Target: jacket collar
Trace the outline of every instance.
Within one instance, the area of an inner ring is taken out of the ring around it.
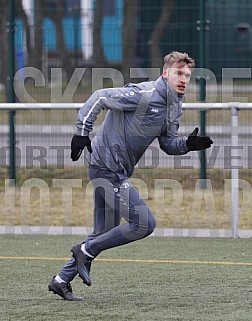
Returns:
[[[160,76],[155,82],[155,85],[156,89],[161,97],[167,102],[167,97],[169,96],[177,103],[178,103],[183,99],[184,95],[179,94],[172,89],[169,85],[167,81],[162,77],[164,76]]]

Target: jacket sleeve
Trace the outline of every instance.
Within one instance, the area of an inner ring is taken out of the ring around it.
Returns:
[[[184,137],[173,136],[169,136],[165,133],[158,137],[160,147],[166,154],[171,155],[182,155],[188,153],[189,151],[186,145],[186,143],[187,137],[183,136]]]
[[[186,145],[186,143],[187,137],[178,137],[178,131],[181,118],[182,114],[182,104],[180,101],[180,103],[172,105],[170,108],[169,112],[170,114],[169,121],[167,121],[167,129],[163,132],[161,134],[158,138],[160,147],[166,154],[171,155],[182,155],[188,153],[189,151]]]
[[[77,134],[83,136],[87,136],[93,130],[93,126],[96,119],[98,115],[102,109],[108,109],[122,111],[135,111],[138,106],[142,96],[138,88],[133,86],[133,87],[112,88],[102,89],[96,91],[92,94],[79,111],[76,125],[77,129]]]

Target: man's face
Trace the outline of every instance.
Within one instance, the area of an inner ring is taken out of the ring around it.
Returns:
[[[170,86],[173,90],[179,94],[185,94],[187,87],[187,85],[190,81],[191,73],[191,69],[186,65],[181,66],[176,63],[175,62],[172,66],[164,70],[162,75],[168,82]]]

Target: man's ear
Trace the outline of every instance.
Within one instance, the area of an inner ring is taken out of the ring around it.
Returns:
[[[167,69],[163,69],[163,70],[162,74],[163,78],[167,80],[168,78],[168,70]]]

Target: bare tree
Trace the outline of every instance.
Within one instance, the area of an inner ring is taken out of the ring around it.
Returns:
[[[5,92],[7,97],[8,87],[8,83],[7,79],[8,75],[8,66],[9,60],[13,58],[9,56],[8,47],[8,38],[9,32],[14,32],[15,30],[14,26],[10,25],[8,19],[8,1],[4,0],[0,0],[0,19],[1,23],[0,42],[1,59],[0,60],[1,80],[3,83],[5,87]],[[26,15],[23,10],[21,2],[21,0],[16,0],[15,3],[15,17],[20,17],[24,20],[25,29],[26,31],[27,23],[27,19]],[[15,61],[15,56],[14,58],[14,63]]]
[[[122,40],[122,50],[123,54],[122,61],[122,72],[126,83],[129,81],[129,74],[130,68],[136,67],[137,44],[137,30],[136,26],[137,22],[138,0],[125,0],[124,3],[123,17]]]
[[[107,64],[102,45],[101,34],[101,30],[104,13],[104,6],[103,8],[104,3],[103,0],[96,0],[94,15],[93,30],[93,55],[94,63],[96,67],[106,67]]]
[[[63,25],[64,14],[63,5],[61,0],[55,0],[55,7],[52,11],[52,8],[48,6],[48,1],[46,0],[39,0],[41,8],[43,12],[43,16],[48,17],[54,22],[56,30],[56,34],[57,50],[59,57],[59,59],[63,69],[65,70],[67,77],[68,81],[71,78],[74,68],[72,61],[72,58],[68,49],[65,42],[64,32]]]
[[[163,3],[160,16],[158,21],[155,26],[151,35],[148,43],[150,50],[151,61],[152,67],[158,67],[162,65],[162,55],[160,51],[160,42],[163,36],[165,30],[170,19],[170,18],[175,1],[176,0],[163,0]]]
[[[7,89],[8,91],[7,85],[8,63],[8,59],[12,59],[7,55],[9,55],[8,50],[8,34],[7,30],[11,30],[8,27],[8,0],[0,0],[0,19],[1,23],[0,42],[1,58],[0,62],[1,78],[5,86],[7,96]],[[37,62],[36,67],[41,68],[41,59],[40,50],[37,50],[38,46],[42,46],[42,41],[37,41],[40,40],[35,38],[35,48],[31,49],[30,34],[30,26],[28,22],[28,18],[23,8],[22,0],[15,0],[15,7],[14,9],[15,13],[15,17],[21,18],[23,22],[24,26],[24,30],[26,39],[26,44],[28,64],[32,65],[33,60]],[[40,36],[42,40],[42,30],[39,31],[34,34]],[[40,19],[36,19],[37,25],[39,20]],[[36,59],[33,58],[36,57]]]
[[[1,80],[5,86],[6,92],[7,95],[7,72],[8,60],[7,62],[8,56],[8,49],[7,45],[8,41],[7,24],[7,19],[8,21],[7,14],[7,0],[0,0],[0,22],[1,20],[0,27],[0,58],[1,56],[0,62]]]
[[[138,4],[138,0],[125,0],[123,10],[122,38],[122,70],[126,83],[129,79],[129,71],[131,67],[135,67],[136,63],[137,32],[136,28],[136,24]],[[96,67],[107,67],[108,63],[105,56],[102,44],[101,35],[101,30],[104,14],[104,0],[96,0],[95,10],[94,15],[93,38],[94,58],[94,63]]]
[[[42,56],[43,58],[43,30],[42,26],[43,22],[43,10],[40,1],[36,1],[36,9],[34,12],[34,22],[35,22],[33,27],[34,29],[34,42],[31,47],[31,43],[28,45],[27,43],[27,50],[28,54],[27,65],[30,66],[34,67],[40,70],[42,70],[42,65],[43,61]]]
[[[28,22],[28,18],[23,8],[22,1],[23,0],[15,0],[15,16],[21,18],[24,24],[24,30],[26,39],[26,43],[28,55],[29,55],[30,51],[30,26]]]

